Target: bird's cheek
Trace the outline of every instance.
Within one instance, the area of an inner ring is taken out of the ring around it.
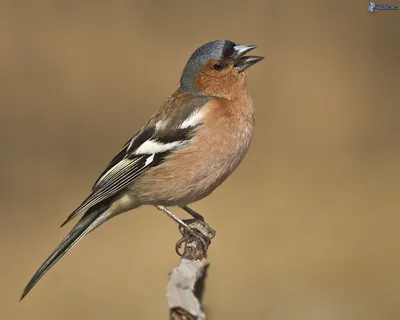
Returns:
[[[201,91],[204,92],[211,94],[215,86],[215,82],[213,78],[209,76],[201,74],[197,79],[195,85],[196,88]]]

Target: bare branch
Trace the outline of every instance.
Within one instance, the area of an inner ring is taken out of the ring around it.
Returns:
[[[203,221],[197,220],[187,220],[188,225],[197,231],[198,235],[197,237],[187,233],[183,228],[179,229],[183,237],[176,245],[179,250],[181,243],[185,244],[184,252],[181,256],[180,264],[170,272],[167,292],[168,305],[170,310],[170,319],[177,320],[202,320],[207,319],[201,305],[201,298],[202,292],[197,292],[199,288],[204,288],[205,275],[205,271],[208,265],[206,259],[208,247],[215,235],[215,231]]]

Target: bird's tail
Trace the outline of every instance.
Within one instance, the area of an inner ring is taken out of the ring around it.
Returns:
[[[46,272],[89,232],[104,222],[104,217],[103,213],[109,208],[109,204],[101,203],[91,208],[87,211],[76,225],[51,254],[40,267],[26,286],[21,296],[20,301],[25,297]]]

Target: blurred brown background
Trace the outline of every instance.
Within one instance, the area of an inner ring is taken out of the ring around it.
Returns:
[[[400,319],[399,197],[400,189],[400,107],[399,103],[400,41],[400,12],[367,12],[368,1],[208,1],[96,1],[49,1],[2,1],[0,9],[0,70],[1,208],[0,319],[167,319],[165,292],[168,272],[179,262],[173,247],[179,236],[176,225],[154,208],[143,208],[115,219],[86,238],[49,272],[22,303],[18,303],[19,295],[32,274],[72,226],[58,228],[65,218],[86,196],[97,176],[122,145],[152,114],[175,89],[186,60],[199,45],[214,39],[230,39],[239,43],[260,45],[255,53],[268,57],[249,71],[248,85],[257,109],[257,127],[251,151],[239,170],[210,197],[194,205],[218,232],[209,254],[211,264],[204,302],[210,319],[242,319],[295,320]]]

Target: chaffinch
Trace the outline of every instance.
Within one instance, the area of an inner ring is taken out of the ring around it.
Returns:
[[[253,135],[254,119],[254,111],[253,104],[246,87],[246,69],[263,59],[263,57],[244,55],[257,47],[253,45],[239,45],[227,40],[216,40],[203,45],[192,54],[183,71],[179,87],[133,138],[128,141],[110,163],[95,183],[88,198],[65,220],[63,226],[79,214],[84,213],[80,220],[41,266],[24,289],[21,299],[26,295],[46,272],[84,236],[98,227],[107,220],[123,212],[145,205],[152,205],[165,212],[184,227],[190,228],[166,207],[173,206],[181,207],[197,219],[202,219],[201,215],[190,209],[187,205],[206,197],[228,177],[238,166],[247,152]]]

